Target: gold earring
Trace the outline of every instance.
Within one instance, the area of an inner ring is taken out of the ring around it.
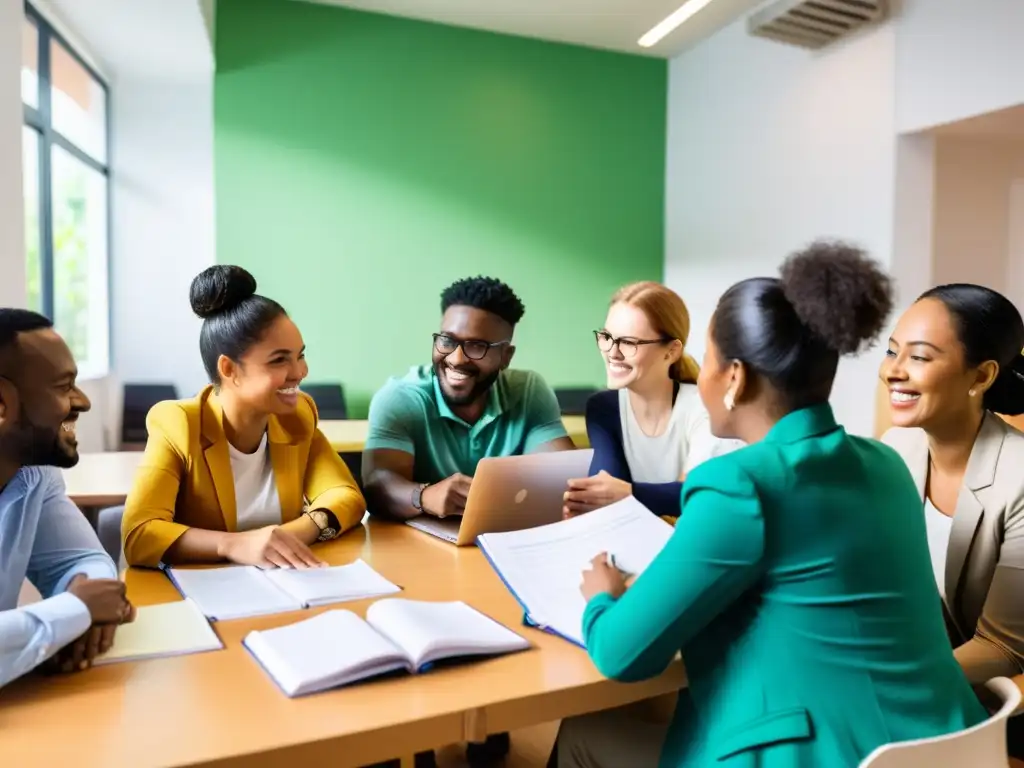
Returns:
[[[734,395],[730,392],[724,396],[723,403],[727,411],[731,411],[734,409],[735,405]]]

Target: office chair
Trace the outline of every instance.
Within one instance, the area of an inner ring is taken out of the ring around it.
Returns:
[[[123,396],[121,438],[121,450],[131,450],[144,447],[147,440],[146,417],[152,406],[161,401],[178,399],[178,393],[174,384],[149,384],[125,383],[123,389]]]
[[[348,420],[347,406],[343,386],[339,384],[304,384],[301,388],[305,393],[311,396],[316,405],[320,420]]]
[[[585,415],[586,403],[588,399],[600,390],[590,387],[570,387],[568,388],[557,388],[554,390],[562,415]]]

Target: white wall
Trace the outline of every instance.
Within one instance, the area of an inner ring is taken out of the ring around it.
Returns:
[[[897,127],[900,132],[913,132],[1024,102],[1024,3],[1019,0],[902,0],[897,26],[896,63]]]
[[[182,397],[192,395],[206,382],[198,352],[199,320],[190,311],[188,296],[191,278],[214,261],[214,217],[212,77],[187,82],[161,82],[150,79],[118,78],[113,106],[114,225],[113,248],[113,290],[114,368],[118,381],[175,383]]]
[[[749,276],[774,274],[784,257],[820,235],[855,240],[888,267],[893,243],[894,171],[896,138],[894,128],[894,32],[891,25],[876,28],[818,54],[749,36],[742,19],[670,63],[667,180],[666,282],[683,296],[691,310],[694,332],[690,348],[699,358],[703,353],[704,333],[718,297],[731,283]],[[838,418],[854,433],[871,434],[874,403],[864,392],[873,390],[880,350],[842,364],[832,399]]]
[[[1024,222],[1014,221],[1012,190],[1015,181],[1024,179],[1024,141],[1003,141],[981,138],[943,137],[936,141],[933,279],[936,284],[955,282],[975,282],[1011,295],[1011,287],[1019,294],[1019,287],[1010,285],[1009,280],[1018,267],[1010,257],[1012,231],[1021,227]]]
[[[22,43],[23,7],[22,0],[0,0],[0,268],[4,277],[0,282],[0,306],[24,307],[26,299],[24,211],[24,197],[22,175],[22,110],[20,76]]]

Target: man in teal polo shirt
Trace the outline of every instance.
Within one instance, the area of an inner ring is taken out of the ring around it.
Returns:
[[[404,377],[391,379],[371,400],[368,435],[362,460],[364,487],[371,514],[402,520],[425,514],[441,517],[463,513],[475,467],[481,458],[575,448],[566,432],[555,395],[539,375],[530,371],[508,369],[514,354],[513,331],[525,312],[522,302],[507,285],[493,278],[478,277],[461,280],[448,287],[441,295],[442,319],[439,332],[434,334],[432,366],[415,367]],[[492,734],[484,744],[468,744],[467,757],[472,767],[491,765],[509,751],[508,734]],[[432,753],[417,755],[417,766],[432,764]]]
[[[371,401],[368,434],[363,457],[363,478],[371,513],[396,519],[408,519],[424,513],[439,517],[462,513],[477,463],[483,458],[575,448],[565,429],[555,395],[536,372],[508,369],[515,351],[512,341],[514,328],[524,314],[523,304],[508,286],[493,278],[461,279],[441,293],[442,320],[439,332],[434,334],[432,367],[416,367],[403,377],[390,379]]]

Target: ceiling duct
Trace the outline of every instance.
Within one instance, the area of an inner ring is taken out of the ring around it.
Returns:
[[[818,49],[850,34],[869,24],[877,23],[887,17],[887,0],[779,0],[748,17],[748,32],[753,35],[806,48]]]

